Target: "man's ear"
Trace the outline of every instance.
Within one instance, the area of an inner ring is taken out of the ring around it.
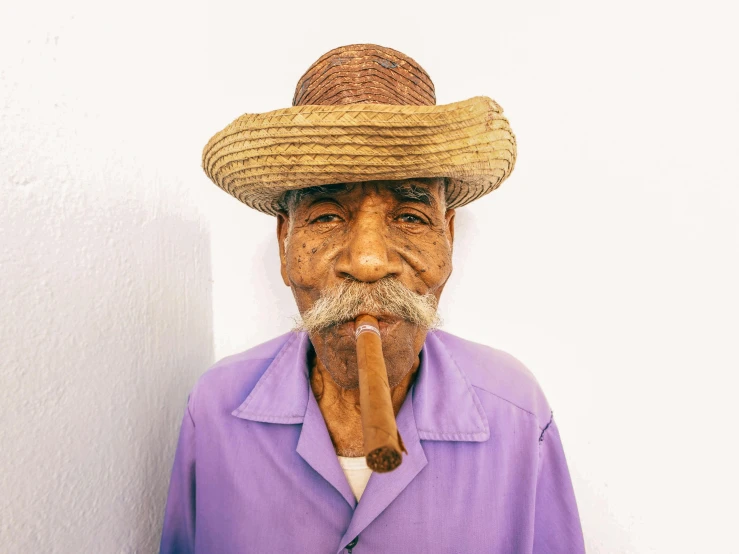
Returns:
[[[445,216],[447,232],[449,239],[450,245],[454,246],[453,245],[454,237],[454,222],[456,213],[455,209],[447,209]]]
[[[287,215],[280,211],[277,215],[277,238],[281,269],[281,274],[285,285],[290,286],[287,273],[286,264],[286,252],[285,241],[289,228],[289,220]]]

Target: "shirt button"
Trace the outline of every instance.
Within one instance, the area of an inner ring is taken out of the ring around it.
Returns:
[[[356,536],[351,542],[346,545],[346,549],[350,552],[355,547],[358,542],[358,536]]]

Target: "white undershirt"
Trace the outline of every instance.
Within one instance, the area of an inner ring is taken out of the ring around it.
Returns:
[[[373,471],[367,465],[365,457],[346,457],[338,456],[339,462],[357,501],[359,501],[366,487],[368,481]]]

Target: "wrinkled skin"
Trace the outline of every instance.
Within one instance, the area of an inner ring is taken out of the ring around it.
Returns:
[[[347,277],[370,283],[387,276],[396,277],[408,288],[418,293],[432,292],[438,299],[451,273],[454,210],[444,210],[443,189],[437,182],[426,187],[437,202],[435,207],[420,202],[396,198],[383,182],[356,183],[349,191],[331,195],[305,198],[296,208],[291,229],[284,215],[278,216],[278,237],[281,248],[289,231],[288,249],[280,248],[281,271],[284,282],[291,287],[301,314],[314,303],[323,289]],[[358,382],[353,322],[309,336],[319,359],[339,386],[350,389],[358,387]],[[425,340],[426,331],[404,321],[373,313],[379,320],[390,385],[396,386],[412,367]]]
[[[431,292],[438,299],[452,271],[452,245],[454,233],[454,210],[446,210],[441,180],[429,180],[423,183],[409,178],[406,182],[425,188],[433,199],[432,205],[413,199],[400,197],[387,186],[399,181],[380,181],[357,183],[340,192],[304,198],[296,207],[291,225],[286,214],[278,215],[277,231],[283,281],[291,288],[300,313],[310,308],[324,289],[348,278],[370,283],[389,276],[400,280],[406,287],[420,294]],[[311,372],[311,383],[338,455],[363,456],[358,387],[358,378],[353,321],[309,335],[317,360]],[[427,331],[404,320],[382,314],[372,314],[379,322],[393,405],[396,415],[413,379]]]

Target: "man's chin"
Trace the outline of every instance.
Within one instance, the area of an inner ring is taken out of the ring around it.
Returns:
[[[348,345],[355,343],[354,335],[355,331],[355,326],[353,321],[346,322],[332,325],[318,330],[308,331],[309,336],[314,344],[318,342],[328,348],[335,349],[346,349]]]
[[[311,341],[317,354],[337,385],[345,389],[354,389],[358,387],[355,330],[354,320],[334,325],[319,332],[310,333]],[[405,320],[385,318],[378,320],[383,344],[383,350],[390,386],[395,386],[405,375],[417,359],[417,342],[419,327]]]

